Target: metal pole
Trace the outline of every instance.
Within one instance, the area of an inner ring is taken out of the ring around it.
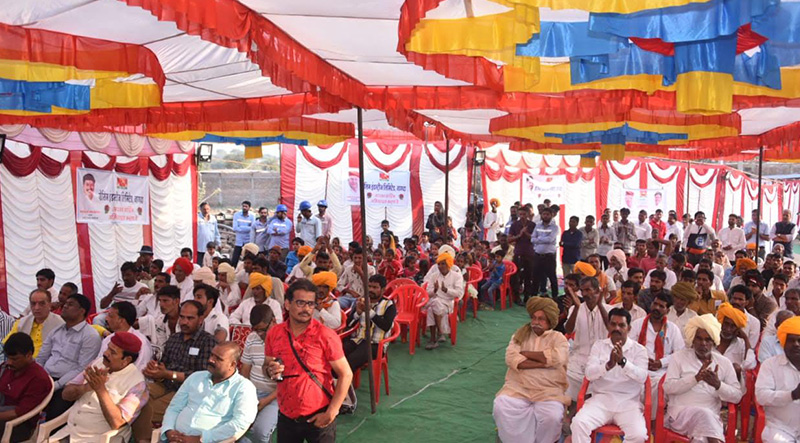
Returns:
[[[362,268],[363,294],[365,310],[365,328],[366,332],[365,336],[367,344],[369,384],[371,411],[372,415],[376,413],[376,402],[374,388],[374,377],[372,361],[372,323],[369,313],[370,305],[368,279],[369,274],[368,269],[368,263],[366,257],[362,261]],[[360,202],[361,232],[361,244],[365,246],[367,241],[366,224],[367,217],[366,217],[364,173],[364,151],[363,128],[363,109],[357,106],[357,122],[359,157]]]
[[[761,233],[760,228],[762,221],[761,217],[762,213],[761,209],[762,199],[762,173],[763,157],[764,149],[762,145],[759,149],[758,178],[758,196],[757,207],[758,219],[759,221],[756,226],[756,236],[755,240],[756,244],[756,262],[760,252],[759,244],[761,243],[760,238]]]
[[[449,181],[450,161],[449,163],[450,155],[450,147],[449,140],[445,135],[446,148],[445,157],[446,155],[446,160],[445,164],[446,168],[445,173],[445,201],[444,205],[445,215],[445,221],[444,226],[446,231],[449,236],[450,230],[448,223],[449,217]]]
[[[691,165],[690,161],[687,160],[686,165],[687,165],[687,169],[686,192],[686,208],[685,213],[689,213],[690,212],[689,207],[691,180],[690,176],[691,172]],[[686,229],[686,227],[683,228]]]

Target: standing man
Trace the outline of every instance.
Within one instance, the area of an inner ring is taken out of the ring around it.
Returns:
[[[595,218],[591,215],[587,215],[585,219],[585,225],[581,230],[583,237],[581,243],[580,258],[586,260],[590,255],[598,254],[599,235],[598,231],[594,228]],[[605,256],[608,251],[605,253],[600,255],[601,262],[607,258]]]
[[[648,373],[648,351],[640,344],[626,338],[631,329],[629,312],[620,308],[614,308],[609,312],[608,337],[592,345],[589,361],[586,367],[586,377],[591,383],[592,396],[584,403],[583,407],[575,416],[571,424],[572,441],[576,443],[591,443],[591,433],[596,429],[608,423],[616,423],[625,434],[625,442],[642,443],[647,439],[647,428],[642,412],[643,407],[640,399]]]
[[[542,286],[544,286],[546,280],[550,281],[553,301],[558,299],[558,284],[556,272],[556,247],[559,236],[560,228],[552,219],[553,215],[550,208],[545,207],[541,212],[542,222],[536,226],[531,237],[531,241],[534,250],[533,271],[533,286],[532,291],[536,291]],[[529,292],[526,287],[526,297],[534,292]],[[581,241],[578,241],[578,248]]]
[[[766,417],[766,425],[761,436],[764,442],[798,442],[800,438],[800,423],[798,419],[800,415],[800,317],[793,317],[784,321],[778,329],[778,340],[783,348],[784,354],[773,357],[767,360],[761,365],[755,387],[757,401],[763,406]]]
[[[492,198],[490,201],[490,210],[484,216],[483,223],[484,229],[486,229],[485,239],[491,243],[489,244],[494,244],[497,240],[497,235],[498,231],[503,225],[502,215],[498,212],[498,208],[500,205],[500,201],[496,198]]]
[[[255,219],[251,227],[250,234],[251,242],[259,246],[259,252],[266,251],[270,233],[267,228],[270,221],[268,218],[269,210],[265,207],[260,207],[258,210],[259,217]]]
[[[322,235],[322,224],[320,219],[312,215],[311,207],[311,203],[307,201],[302,201],[299,206],[300,213],[299,213],[295,227],[295,231],[298,237],[302,238],[307,245],[313,245],[317,243],[317,238]]]
[[[234,213],[232,226],[235,233],[235,247],[231,259],[231,265],[236,269],[241,254],[242,246],[251,242],[251,228],[255,220],[255,215],[250,212],[251,203],[246,200],[242,202],[242,210],[238,212]],[[203,245],[203,251],[205,246]]]
[[[561,240],[559,244],[563,249],[561,256],[564,275],[572,274],[574,265],[582,259],[581,254],[581,247],[583,239],[583,233],[577,228],[579,221],[578,216],[570,216],[568,228],[561,235]],[[532,239],[536,237],[538,229],[535,229]],[[536,243],[533,248],[536,250]],[[545,225],[542,222],[540,226]]]
[[[647,212],[644,210],[640,210],[638,214],[638,220],[635,224],[635,230],[637,239],[643,239],[649,241],[652,237],[652,231],[653,229],[649,221]]]
[[[719,239],[721,243],[721,248],[725,255],[732,265],[735,264],[735,253],[746,248],[747,242],[744,230],[743,230],[737,226],[738,216],[735,214],[730,214],[728,220],[728,226],[722,229],[719,233]]]
[[[747,242],[756,244],[756,255],[763,257],[760,252],[762,247],[763,247],[765,251],[768,249],[770,237],[770,227],[764,222],[760,221],[760,217],[758,209],[754,209],[752,212],[752,219],[744,225],[744,231]]]
[[[315,217],[320,220],[322,226],[320,235],[325,236],[329,239],[331,239],[332,230],[333,224],[333,220],[331,215],[327,213],[327,209],[328,205],[327,201],[323,199],[317,203],[318,213]]]
[[[797,234],[797,226],[791,222],[791,210],[785,209],[782,213],[782,218],[780,222],[775,223],[770,233],[771,238],[775,244],[780,244],[784,246],[784,257],[793,258],[792,243]]]
[[[596,253],[601,256],[601,260],[605,269],[609,269],[609,262],[608,255],[616,241],[616,236],[614,228],[609,224],[610,218],[608,211],[604,211],[601,217],[601,225],[597,228],[598,234],[598,244]],[[624,261],[620,263],[624,264]]]
[[[637,233],[636,228],[633,223],[628,220],[628,216],[630,215],[630,211],[626,206],[619,211],[621,219],[614,224],[616,242],[620,243],[624,251],[629,254],[633,252],[632,248],[637,239]]]
[[[505,360],[508,368],[503,386],[494,399],[493,416],[498,429],[499,439],[505,443],[552,443],[560,438],[565,407],[571,401],[565,393],[567,386],[566,368],[569,350],[569,344],[562,333],[552,330],[558,322],[559,307],[553,300],[542,297],[532,297],[525,305],[531,320],[515,332],[506,349]]]
[[[432,238],[434,237],[434,233],[438,235],[442,235],[442,229],[446,226],[442,203],[437,200],[434,204],[434,212],[429,215],[425,226],[428,230]]]
[[[531,240],[531,235],[534,231],[535,225],[530,219],[530,209],[526,206],[522,206],[517,210],[518,218],[509,229],[508,241],[514,245],[514,262],[518,270],[516,274],[512,277],[513,289],[513,295],[518,306],[524,303],[518,299],[522,295],[520,286],[524,286],[525,296],[525,301],[539,289],[535,285],[533,277],[534,255],[534,250]]]
[[[683,238],[683,225],[677,221],[677,214],[674,210],[670,210],[668,214],[667,225],[667,229],[665,237],[668,239],[670,235],[674,234],[679,240]]]
[[[268,250],[276,246],[280,247],[281,251],[281,257],[285,258],[288,253],[290,245],[290,236],[293,230],[293,225],[292,221],[288,219],[287,214],[288,208],[282,204],[278,204],[275,210],[275,216],[270,219],[267,227],[267,231],[269,235],[267,246]]]
[[[709,226],[705,224],[705,213],[699,210],[695,215],[694,223],[686,227],[683,240],[683,246],[688,255],[688,262],[693,266],[697,265],[703,257],[706,250],[711,244],[716,237],[715,231]]]
[[[663,215],[663,211],[661,209],[657,209],[652,220],[650,220],[650,224],[652,231],[656,231],[658,234],[658,239],[660,240],[669,238],[666,237],[667,229],[666,225],[662,219]]]
[[[217,245],[221,245],[221,238],[218,227],[217,219],[210,213],[210,205],[206,202],[202,202],[199,207],[197,237],[197,244],[195,249],[197,252],[197,263],[202,265],[206,247],[209,242],[213,242]],[[152,260],[152,249],[150,249],[150,257]]]
[[[603,302],[598,280],[593,277],[585,277],[580,280],[580,291],[583,302],[573,290],[566,290],[565,303],[568,307],[568,318],[565,325],[565,333],[570,334],[574,333],[574,338],[570,353],[567,369],[567,374],[569,385],[567,394],[573,401],[577,400],[585,373],[585,367],[588,361],[591,349],[594,343],[608,336],[607,326],[608,316]]]
[[[277,395],[279,410],[277,430],[279,441],[289,443],[306,441],[312,443],[334,443],[336,439],[336,418],[350,386],[353,374],[344,355],[341,340],[336,333],[312,318],[316,302],[317,288],[307,279],[299,279],[290,286],[285,295],[284,307],[288,312],[288,321],[270,328],[266,339],[267,375],[274,380],[284,380],[278,384]],[[338,380],[334,389],[333,373]]]

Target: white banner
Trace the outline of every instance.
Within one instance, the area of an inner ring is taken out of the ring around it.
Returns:
[[[639,210],[644,210],[649,214],[654,213],[656,209],[660,209],[664,210],[666,205],[664,193],[664,190],[659,188],[645,189],[635,188],[637,189],[624,188],[619,207],[626,207],[630,209],[632,214],[638,214]]]
[[[76,202],[76,212],[77,222],[86,223],[150,224],[149,198],[149,187],[147,177],[135,175],[121,174],[111,171],[92,169],[78,168],[76,179],[78,187]]]
[[[525,173],[524,177],[521,202],[524,204],[531,203],[535,207],[546,199],[550,200],[552,204],[564,204],[565,200],[564,201],[566,183],[566,179],[565,175],[549,176],[534,175]]]
[[[366,170],[364,180],[364,187],[366,203],[369,206],[398,207],[410,207],[410,171],[399,171],[385,172],[378,170]],[[347,182],[345,186],[345,205],[360,205],[360,186],[358,169],[350,169],[347,178]]]

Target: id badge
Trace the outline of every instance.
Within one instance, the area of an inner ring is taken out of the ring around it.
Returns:
[[[192,356],[198,356],[200,351],[199,348],[195,347],[190,347],[189,350],[189,355]]]

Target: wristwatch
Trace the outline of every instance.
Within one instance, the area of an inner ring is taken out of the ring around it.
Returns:
[[[172,377],[171,375],[172,380],[177,380],[177,373],[174,371],[172,371]]]
[[[624,357],[622,357],[619,361],[618,363],[621,368],[624,368],[627,362],[627,359]]]

